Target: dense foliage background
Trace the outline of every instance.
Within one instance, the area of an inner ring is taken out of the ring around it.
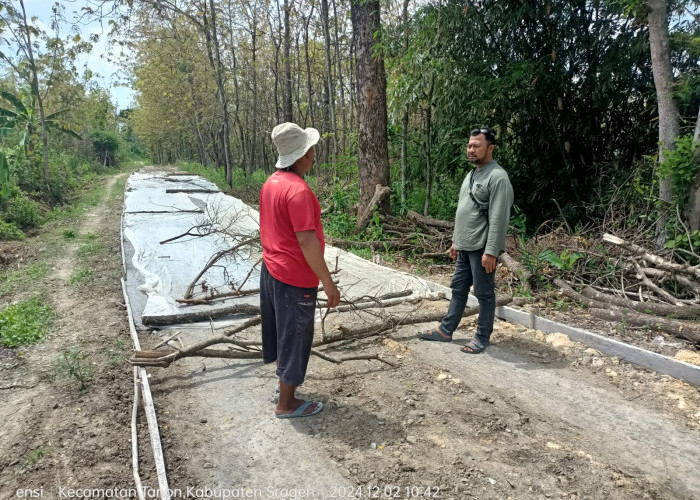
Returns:
[[[355,3],[381,9],[381,21],[373,36],[374,58],[385,62],[387,79],[388,154],[394,214],[413,210],[441,218],[452,219],[460,183],[469,167],[463,153],[471,128],[488,125],[497,131],[496,159],[508,170],[516,192],[515,225],[530,232],[554,218],[572,229],[610,223],[613,211],[615,229],[650,228],[658,213],[670,214],[666,238],[675,238],[699,170],[693,139],[700,103],[700,35],[697,0],[666,1],[674,97],[680,119],[679,151],[658,170],[659,115],[650,48],[648,15],[651,2],[636,0],[572,0],[384,1]],[[125,156],[149,154],[155,163],[194,162],[228,184],[253,191],[274,168],[275,152],[268,135],[276,123],[288,120],[320,129],[324,138],[318,149],[315,187],[331,210],[331,223],[349,235],[358,195],[357,123],[359,90],[363,75],[358,72],[349,0],[187,0],[91,1],[85,12],[95,17],[108,16],[113,40],[132,50],[123,67],[133,76],[134,106],[117,114],[107,92],[96,88],[72,66],[76,55],[92,46],[78,37],[63,39],[42,31],[29,20],[36,50],[34,63],[21,49],[17,58],[5,56],[1,86],[25,105],[27,117],[5,124],[1,145],[10,165],[12,184],[49,202],[61,202],[76,176],[117,165]],[[49,132],[49,175],[42,173],[40,129],[32,71],[34,67],[47,116],[60,111],[60,126]],[[20,2],[3,0],[5,22],[21,32]],[[658,200],[658,173],[674,182],[674,203]],[[13,111],[13,102],[0,98],[0,106]]]

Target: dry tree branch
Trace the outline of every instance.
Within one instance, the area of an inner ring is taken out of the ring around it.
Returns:
[[[691,266],[678,264],[656,255],[650,253],[642,247],[633,243],[624,240],[616,236],[606,233],[603,237],[603,241],[617,245],[641,257],[645,260],[652,263],[662,269],[669,271],[687,274],[693,276],[697,279],[700,279],[700,265]]]
[[[240,242],[228,249],[218,252],[211,257],[205,266],[190,284],[185,292],[184,297],[186,299],[192,298],[192,293],[194,288],[201,277],[222,258],[235,253],[241,248],[248,245],[252,245],[260,241],[260,237],[253,237]]]
[[[397,365],[383,358],[378,354],[367,355],[349,356],[344,357],[340,358],[333,357],[315,348],[312,348],[311,353],[324,360],[331,362],[335,364],[339,364],[343,362],[357,360],[377,360],[389,365],[395,368]]]

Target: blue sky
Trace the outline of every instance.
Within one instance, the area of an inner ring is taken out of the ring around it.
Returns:
[[[88,4],[87,0],[64,0],[58,2],[65,7],[65,16],[67,20],[60,28],[60,35],[63,39],[69,34],[80,33],[82,39],[87,40],[89,35],[95,33],[101,35],[98,43],[93,44],[93,51],[89,54],[80,55],[77,65],[81,74],[85,67],[93,72],[93,79],[100,87],[109,91],[112,96],[112,100],[118,109],[129,108],[132,104],[134,93],[131,89],[120,84],[128,83],[124,75],[124,70],[109,59],[115,55],[119,55],[122,51],[126,51],[122,57],[129,57],[128,49],[123,48],[115,44],[111,45],[107,39],[108,28],[107,19],[103,20],[102,27],[97,20],[88,24],[74,25],[81,8]],[[28,16],[38,18],[38,24],[49,33],[53,33],[50,28],[51,18],[51,8],[54,4],[55,0],[24,0]]]

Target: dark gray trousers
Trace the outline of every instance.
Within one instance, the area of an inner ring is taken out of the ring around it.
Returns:
[[[493,329],[495,314],[495,271],[487,274],[481,262],[484,250],[476,251],[458,251],[457,261],[451,284],[452,296],[447,314],[441,323],[441,329],[445,334],[452,335],[461,321],[466,305],[470,287],[474,284],[474,294],[478,300],[479,304],[478,326],[475,336],[477,340],[488,346]]]
[[[317,288],[301,288],[286,284],[271,276],[263,262],[260,280],[260,302],[262,325],[263,362],[268,363],[277,361],[277,374],[284,383],[295,386],[301,385],[304,380],[310,355],[314,332],[314,318],[316,307]]]

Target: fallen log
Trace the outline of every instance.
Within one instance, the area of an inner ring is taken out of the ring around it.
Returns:
[[[642,313],[651,314],[658,316],[671,317],[675,319],[696,319],[700,318],[700,306],[676,306],[656,303],[635,301],[599,292],[588,286],[585,286],[581,293],[584,296],[602,303],[615,305],[620,307],[632,309]]]
[[[169,315],[146,315],[142,316],[142,323],[147,326],[162,326],[174,324],[198,322],[234,314],[260,314],[260,306],[245,304],[237,304],[231,306],[209,311],[203,311]]]
[[[329,245],[347,249],[352,247],[365,248],[370,248],[374,249],[379,248],[389,248],[400,249],[415,248],[415,245],[405,240],[396,240],[396,239],[380,241],[357,241],[340,239],[331,237],[327,237],[326,242]]]
[[[410,219],[425,225],[436,227],[443,229],[454,230],[454,222],[439,219],[435,219],[427,216],[422,215],[414,211],[409,210],[406,215]]]
[[[636,312],[629,312],[628,310],[606,309],[593,308],[588,310],[592,316],[612,321],[622,321],[635,326],[648,327],[653,331],[660,332],[664,332],[700,345],[700,330],[696,327],[673,320]]]
[[[220,192],[219,190],[215,190],[204,188],[172,188],[170,189],[166,189],[166,194],[181,193],[190,193],[215,194]]]
[[[382,186],[381,184],[377,184],[375,188],[375,192],[370,201],[364,209],[358,216],[356,230],[358,232],[362,230],[369,222],[372,216],[376,206],[381,206],[385,198],[389,196],[392,190],[387,186]]]
[[[583,295],[575,291],[569,284],[564,281],[560,279],[555,279],[554,282],[555,285],[560,288],[562,295],[570,299],[580,303],[584,305],[589,308],[602,308],[606,305],[592,298]]]
[[[528,290],[531,289],[530,283],[531,273],[522,266],[521,263],[512,257],[506,252],[503,252],[499,257],[498,260],[519,279],[523,286],[527,288]]]

